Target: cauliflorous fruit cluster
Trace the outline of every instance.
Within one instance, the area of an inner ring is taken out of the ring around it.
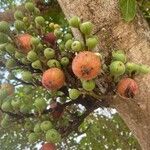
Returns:
[[[112,53],[111,64],[109,64],[109,69],[103,67],[106,66],[105,61],[97,51],[98,37],[92,35],[94,25],[90,21],[82,22],[79,17],[75,16],[70,19],[68,28],[63,28],[58,24],[45,19],[44,17],[40,15],[40,10],[31,2],[27,2],[24,7],[26,11],[23,12],[18,9],[14,14],[14,20],[13,27],[7,21],[0,21],[0,56],[2,64],[7,70],[9,74],[7,78],[8,83],[1,84],[0,89],[0,106],[3,114],[1,124],[2,128],[8,128],[10,123],[16,128],[24,129],[26,131],[29,143],[34,143],[40,141],[45,141],[40,150],[56,150],[56,144],[60,141],[63,136],[68,134],[68,128],[72,125],[75,114],[79,114],[78,107],[71,106],[71,104],[85,104],[86,109],[96,101],[89,103],[81,100],[90,97],[96,100],[100,98],[102,93],[107,96],[107,86],[105,92],[97,92],[98,87],[105,87],[104,84],[107,83],[106,77],[110,76],[113,86],[115,83],[115,89],[112,89],[112,96],[115,90],[121,96],[125,98],[133,98],[139,91],[138,85],[134,79],[134,75],[141,74],[145,74],[150,72],[150,68],[145,65],[128,62],[125,53],[119,50],[114,50]],[[78,39],[72,35],[71,28],[75,28],[79,30],[84,40]],[[96,79],[102,79],[100,83],[96,85]],[[81,114],[76,117],[80,117]],[[15,120],[17,117],[18,121]]]

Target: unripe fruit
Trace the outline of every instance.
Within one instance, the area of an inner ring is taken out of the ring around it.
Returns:
[[[60,51],[64,51],[65,50],[65,46],[63,42],[59,43],[59,49]]]
[[[93,27],[93,24],[90,22],[85,22],[81,24],[80,27],[81,32],[86,35],[90,35],[92,31]]]
[[[65,76],[62,70],[61,70],[57,68],[53,68],[46,70],[43,74],[42,78],[42,82],[43,86],[49,90],[57,90],[59,89],[64,85],[65,81]]]
[[[59,38],[63,33],[60,29],[55,29],[54,31],[54,35]]]
[[[59,62],[59,61],[56,60],[56,59],[52,59],[48,61],[47,64],[50,68],[61,68],[61,66]]]
[[[82,81],[82,85],[83,89],[87,90],[85,91],[90,91],[94,90],[95,86],[95,81],[91,80],[87,81]]]
[[[14,45],[11,44],[7,44],[5,48],[8,53],[13,54],[15,53],[16,49],[14,46]]]
[[[126,56],[123,51],[113,51],[112,54],[112,59],[118,61],[120,61],[124,63],[126,62]]]
[[[47,33],[43,38],[43,41],[46,43],[48,43],[52,45],[52,46],[55,45],[57,39],[56,38],[56,37],[53,32],[49,32],[51,33]]]
[[[28,139],[29,143],[35,143],[38,139],[38,135],[35,133],[30,133],[30,136],[29,134]]]
[[[79,90],[75,89],[71,89],[69,92],[69,97],[73,100],[77,99],[81,94],[81,92]]]
[[[117,93],[118,93],[122,96],[128,98],[133,98],[139,91],[138,85],[137,85],[136,81],[132,80],[134,79],[128,78],[124,78],[126,79],[123,79],[118,83],[117,88]]]
[[[61,58],[61,65],[63,66],[67,66],[69,63],[69,58],[68,57],[65,57]]]
[[[21,35],[17,36],[16,41],[18,45],[19,47],[20,45],[20,51],[26,54],[31,50],[31,40],[32,36],[28,34],[19,34]]]
[[[114,76],[119,76],[124,74],[125,72],[125,65],[120,61],[115,61],[111,63],[109,67],[110,69],[110,74]]]
[[[24,58],[24,55],[21,53],[17,51],[15,53],[15,58],[20,59]]]
[[[23,22],[28,23],[29,19],[28,21],[28,17],[23,17]]]
[[[41,60],[38,60],[34,61],[31,65],[34,69],[38,69],[42,70],[42,65],[40,61]]]
[[[14,25],[17,31],[24,31],[26,27],[25,26],[24,22],[19,20],[16,20],[14,23]]]
[[[45,110],[47,106],[47,105],[44,99],[37,98],[34,103],[34,105],[37,109],[37,110],[41,112]]]
[[[9,42],[9,39],[7,35],[3,33],[0,32],[0,44],[3,44]]]
[[[40,43],[40,39],[38,38],[32,37],[31,40],[31,45],[36,46]]]
[[[72,39],[72,34],[68,33],[64,35],[64,41],[69,41],[67,40]]]
[[[26,4],[25,2],[25,7],[28,11],[33,12],[34,12],[35,7],[33,3],[31,2],[27,2]]]
[[[43,45],[41,43],[37,45],[36,50],[39,51],[43,51]]]
[[[126,62],[126,72],[130,74],[135,73],[139,73],[140,70],[140,66],[137,64],[128,62],[127,64]]]
[[[82,46],[81,42],[77,41],[74,41],[71,46],[71,49],[76,52],[78,52],[82,50]]]
[[[32,62],[36,61],[37,59],[38,61],[38,57],[37,53],[32,50],[33,51],[30,51],[27,55],[27,60],[31,61]]]
[[[73,40],[72,39],[68,40],[65,44],[65,48],[68,50],[71,50],[71,46],[73,42]]]
[[[43,144],[40,150],[57,150],[55,145],[51,143],[47,143]]]
[[[16,20],[22,20],[24,16],[22,12],[18,10],[16,12],[15,10],[14,17]]]
[[[26,65],[29,65],[31,63],[27,60],[28,59],[24,57],[24,58],[21,59],[21,62]]]
[[[98,43],[98,42],[97,38],[93,37],[86,39],[86,47],[87,45],[88,49],[92,49],[95,48]]]
[[[30,106],[28,105],[23,104],[23,105],[20,106],[20,112],[25,114],[30,112],[31,110]]]
[[[35,23],[38,25],[43,26],[45,25],[45,19],[41,16],[37,16],[35,19]]]
[[[44,51],[44,55],[47,59],[51,59],[54,58],[55,54],[55,53],[54,49],[48,48],[47,47]]]
[[[19,110],[19,109],[21,105],[21,101],[19,100],[13,100],[12,99],[11,104],[14,110]]]
[[[32,76],[31,72],[27,71],[23,71],[22,74],[22,79],[27,82],[31,82],[33,77]]]
[[[11,101],[8,100],[4,102],[1,107],[2,110],[8,112],[12,111],[12,108]]]
[[[29,120],[25,122],[24,127],[26,130],[33,130],[33,126],[34,126],[32,122]]]
[[[9,59],[7,60],[5,66],[6,64],[6,68],[11,69],[15,67],[16,65],[16,64],[15,60],[11,59]]]
[[[10,29],[8,22],[4,21],[1,21],[0,24],[0,32],[7,33],[9,33]]]
[[[34,132],[36,133],[40,133],[41,131],[41,126],[40,125],[42,124],[38,123],[34,126]]]
[[[149,73],[150,71],[150,67],[146,65],[140,65],[140,67],[139,72],[145,74]]]
[[[69,21],[69,24],[70,26],[78,28],[80,23],[80,18],[76,16],[72,17]]]
[[[1,85],[1,90],[5,90],[7,93],[7,95],[12,95],[13,94],[15,89],[13,85],[8,83],[4,83],[2,84]]]
[[[73,60],[72,65],[72,69],[75,75],[79,78],[85,80],[90,80],[94,78],[100,73],[101,69],[101,63],[100,58],[96,55],[95,54],[95,53],[88,51],[83,51],[76,55],[76,56]]]
[[[51,122],[49,121],[45,121],[43,122],[42,122],[40,126],[42,131],[46,131],[50,130],[53,126]]]
[[[60,142],[61,138],[61,136],[58,131],[54,129],[51,129],[47,131],[46,134],[46,141],[49,142],[55,143]]]

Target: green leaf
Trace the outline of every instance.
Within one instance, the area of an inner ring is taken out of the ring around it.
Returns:
[[[119,4],[123,19],[128,22],[132,21],[134,19],[136,12],[136,0],[119,0]]]

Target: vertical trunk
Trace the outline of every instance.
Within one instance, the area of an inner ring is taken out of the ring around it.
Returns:
[[[63,11],[67,18],[74,15],[78,16],[84,20],[90,20],[95,25],[94,32],[100,39],[99,50],[103,52],[107,56],[112,49],[124,49],[128,56],[128,59],[134,62],[146,64],[150,65],[150,31],[148,25],[144,19],[139,13],[134,21],[130,23],[126,23],[122,20],[120,16],[120,12],[118,8],[118,1],[114,0],[64,0],[58,0],[59,3]],[[137,81],[140,86],[140,92],[134,101],[128,100],[123,100],[119,98],[115,98],[111,103],[112,107],[116,108],[120,115],[124,120],[130,129],[138,140],[143,150],[150,150],[150,115],[149,117],[150,111],[150,103],[149,99],[150,95],[150,85],[149,83],[150,79],[150,75],[146,75],[143,77],[140,76],[136,78]]]

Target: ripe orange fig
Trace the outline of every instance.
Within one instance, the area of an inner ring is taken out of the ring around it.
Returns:
[[[7,91],[8,95],[12,95],[14,93],[14,89],[15,90],[13,85],[8,83],[3,83],[2,85],[1,83],[1,87],[2,91],[3,89]]]
[[[54,144],[50,143],[46,143],[44,144],[43,144],[40,150],[56,150],[56,146]]]
[[[99,56],[98,57],[95,53],[88,51],[83,51],[76,55],[74,59],[73,60],[72,65],[72,69],[74,73],[78,78],[86,80],[90,80],[96,77],[99,73],[101,69],[101,62]]]
[[[132,98],[138,93],[139,89],[137,84],[136,81],[130,78],[125,78],[123,79],[118,83],[117,88],[117,93],[118,93],[122,96],[128,98]]]
[[[46,43],[50,43],[52,46],[55,45],[56,41],[56,37],[53,32],[51,32],[47,34],[43,37],[43,41]]]
[[[43,73],[42,80],[42,82],[43,86],[49,90],[54,91],[59,89],[64,85],[65,81],[65,76],[62,70],[57,68],[51,68],[47,70]]]
[[[51,111],[52,116],[54,119],[58,119],[62,116],[64,111],[64,107],[59,103],[58,102],[54,102],[50,104],[50,108],[52,109],[52,113]]]
[[[28,34],[21,34],[17,36],[16,41],[19,46],[21,51],[26,54],[31,50],[31,40],[32,36]]]

